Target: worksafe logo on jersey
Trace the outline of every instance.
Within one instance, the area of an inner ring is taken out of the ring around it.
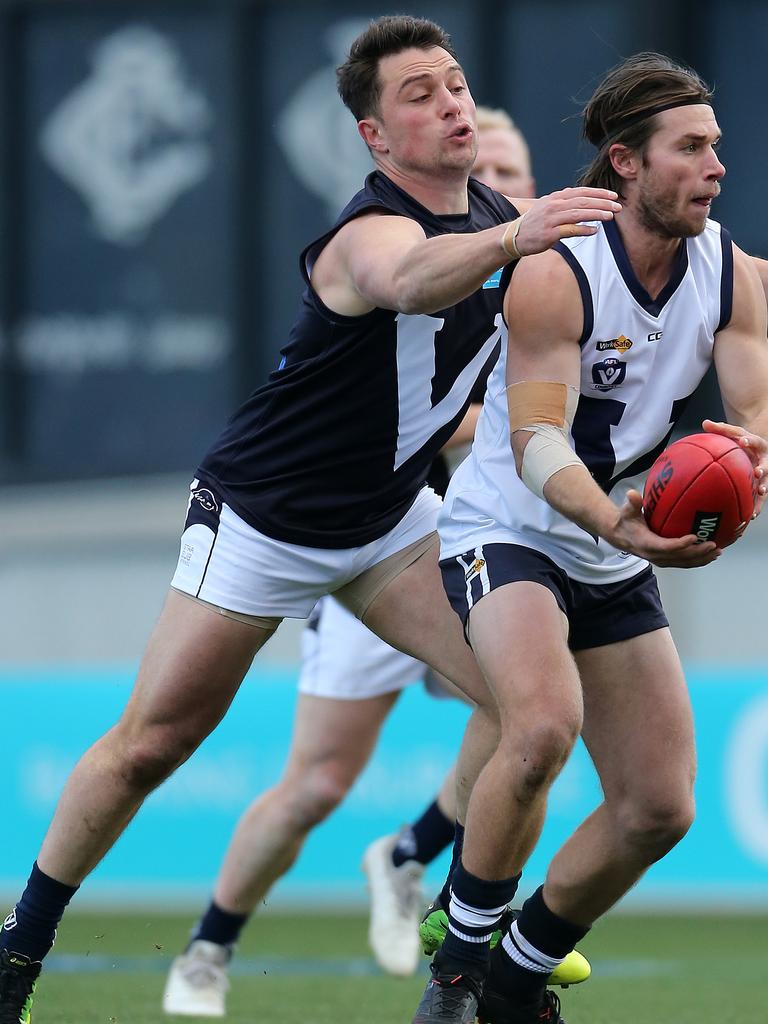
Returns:
[[[616,350],[622,354],[630,349],[634,342],[623,335],[619,335],[618,338],[604,341],[598,341],[596,347],[598,351]]]
[[[600,391],[609,391],[623,383],[626,376],[626,364],[614,357],[609,357],[593,365],[592,370],[592,379],[594,388]]]
[[[192,500],[197,501],[207,511],[219,511],[219,506],[215,497],[211,491],[203,488],[204,489],[198,489],[192,492]]]
[[[465,575],[465,581],[468,582],[478,574],[482,570],[486,563],[484,559],[476,558],[471,567],[467,571]]]

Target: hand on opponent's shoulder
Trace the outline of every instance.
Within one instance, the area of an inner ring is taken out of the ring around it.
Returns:
[[[512,200],[519,209],[527,205],[515,241],[518,252],[522,256],[540,253],[554,245],[560,239],[594,234],[598,229],[597,225],[588,222],[610,220],[622,209],[615,192],[597,188],[581,187],[569,187],[534,200]]]

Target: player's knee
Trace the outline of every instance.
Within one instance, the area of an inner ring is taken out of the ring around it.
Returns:
[[[694,819],[695,811],[693,795],[675,799],[665,797],[654,800],[626,804],[619,819],[625,842],[637,851],[647,863],[652,863],[665,855],[686,835]]]
[[[301,778],[286,786],[286,809],[302,828],[310,828],[320,823],[334,811],[345,797],[349,789],[349,784],[341,772],[334,770],[333,766],[326,765],[306,771]]]
[[[130,789],[139,792],[149,792],[162,783],[181,764],[191,755],[200,740],[196,738],[185,736],[181,731],[170,729],[148,729],[144,734],[132,738],[123,744],[121,758],[121,776]]]
[[[533,722],[522,734],[518,731],[518,739],[513,742],[509,751],[515,762],[514,767],[518,782],[516,796],[522,803],[535,799],[542,789],[552,784],[569,757],[579,733],[579,724],[567,716],[553,717]]]

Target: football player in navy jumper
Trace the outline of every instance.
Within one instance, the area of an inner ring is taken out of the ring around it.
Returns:
[[[498,739],[496,710],[442,587],[434,531],[440,500],[424,484],[430,464],[464,417],[472,387],[506,334],[500,303],[505,279],[519,257],[543,251],[563,237],[592,234],[621,207],[609,189],[572,188],[517,206],[469,177],[476,150],[475,106],[450,40],[438,26],[418,18],[379,18],[357,39],[339,73],[339,92],[355,117],[376,168],[327,234],[304,250],[300,261],[307,287],[277,370],[243,405],[198,466],[172,587],[141,664],[135,688],[121,719],[80,760],[68,780],[24,893],[0,932],[0,1005],[5,1020],[25,1019],[42,958],[53,943],[56,927],[75,889],[111,847],[149,793],[186,759],[224,715],[254,656],[285,616],[306,617],[320,596],[331,591],[384,639],[455,681],[476,704],[462,750],[458,790],[460,816],[473,780]]]
[[[423,664],[383,642],[330,594],[317,603],[302,635],[302,661],[290,753],[278,783],[263,793],[244,811],[229,843],[214,886],[213,897],[193,930],[187,949],[172,962],[163,998],[164,1012],[221,1017],[226,1013],[229,960],[246,922],[299,854],[306,837],[344,798],[368,762],[382,726],[404,689],[422,681],[432,696],[447,696],[446,685]],[[366,849],[361,863],[367,876],[371,907],[369,940],[375,959],[385,971],[399,976],[413,974],[424,961],[417,931],[424,908],[420,879],[425,866],[453,841],[455,832],[455,774],[452,767],[437,796],[412,825],[403,826],[399,833],[376,838]],[[534,198],[534,186],[526,140],[504,111],[477,107],[478,148],[471,176],[507,196]],[[455,434],[434,462],[426,482],[442,497],[452,469],[467,453],[482,404],[486,380],[484,373],[472,390],[470,407]]]

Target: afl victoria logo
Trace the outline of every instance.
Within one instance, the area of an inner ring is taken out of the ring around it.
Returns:
[[[215,497],[211,491],[203,488],[204,489],[198,489],[192,492],[192,500],[197,501],[207,511],[219,512],[219,505]]]
[[[592,376],[593,386],[599,391],[608,391],[620,385],[624,381],[626,374],[626,363],[621,361],[614,357],[608,357],[592,366]]]

